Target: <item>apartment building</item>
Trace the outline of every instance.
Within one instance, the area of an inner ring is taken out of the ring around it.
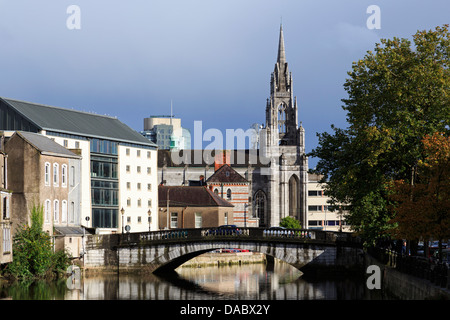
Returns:
[[[314,174],[308,174],[308,209],[307,216],[308,220],[307,228],[312,229],[317,229],[327,231],[341,231],[348,232],[350,229],[345,220],[345,208],[341,207],[331,207],[328,202],[329,198],[324,193],[324,185],[320,183],[321,176]]]
[[[157,211],[157,146],[137,132],[114,117],[5,98],[0,98],[0,129],[11,135],[16,131],[24,131],[38,133],[51,139],[65,148],[78,150],[81,157],[81,173],[80,184],[81,188],[80,205],[80,212],[81,224],[85,227],[95,229],[95,233],[112,233],[121,232],[125,227],[132,232],[156,230],[158,225],[158,219],[156,215],[152,220],[149,216]]]

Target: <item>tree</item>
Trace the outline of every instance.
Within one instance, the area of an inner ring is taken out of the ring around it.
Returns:
[[[395,224],[394,234],[400,238],[404,238],[414,240],[423,239],[427,240],[432,239],[439,239],[439,251],[440,259],[442,259],[442,240],[450,237],[450,138],[441,133],[435,133],[432,135],[428,135],[422,140],[424,148],[425,159],[418,162],[418,168],[413,183],[407,183],[403,180],[394,181],[391,186],[392,193],[391,197],[395,202],[393,208],[395,215],[391,222]]]
[[[349,209],[347,220],[358,233],[365,239],[367,244],[375,242],[378,237],[389,232],[393,225],[388,222],[393,218],[389,186],[393,180],[401,180],[410,184],[418,163],[424,159],[422,137],[435,132],[448,132],[450,125],[450,70],[450,35],[447,24],[432,31],[419,31],[413,36],[414,48],[409,40],[395,38],[391,40],[382,39],[380,44],[376,44],[374,52],[368,51],[364,58],[354,63],[344,86],[349,98],[343,99],[344,104],[343,109],[347,111],[348,128],[342,129],[332,126],[332,133],[318,133],[319,145],[308,155],[319,158],[315,173],[323,175],[322,183],[326,185],[325,192],[331,199],[331,204],[345,204]]]
[[[280,221],[280,226],[283,227],[290,229],[301,229],[301,223],[296,219],[293,217],[289,216],[284,218]]]
[[[19,227],[13,241],[13,261],[6,267],[6,273],[18,279],[23,279],[44,278],[49,276],[55,271],[65,270],[69,264],[69,258],[66,252],[61,252],[53,253],[53,248],[51,239],[48,233],[43,231],[43,207],[34,205],[31,210],[31,225],[26,224]]]

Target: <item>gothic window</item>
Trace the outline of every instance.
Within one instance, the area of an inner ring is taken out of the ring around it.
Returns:
[[[266,197],[265,193],[261,190],[257,191],[254,197],[254,214],[258,219],[259,217],[259,226],[262,227],[266,226],[266,220],[265,222],[266,216],[266,210],[267,206],[266,201]]]
[[[279,133],[285,133],[286,131],[286,109],[284,105],[282,104],[280,104],[278,108],[278,125]]]

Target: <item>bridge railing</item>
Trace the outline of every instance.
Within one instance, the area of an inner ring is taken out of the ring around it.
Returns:
[[[359,244],[359,240],[350,233],[305,229],[281,229],[259,228],[246,228],[226,229],[218,227],[216,228],[201,228],[175,229],[155,231],[139,233],[130,233],[121,235],[120,243],[123,245],[130,245],[137,244],[143,241],[148,242],[174,241],[197,240],[205,240],[219,238],[244,238],[258,240],[281,241],[301,241],[324,242],[342,242]]]

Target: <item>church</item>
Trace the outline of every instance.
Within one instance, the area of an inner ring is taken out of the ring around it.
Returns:
[[[158,150],[158,177],[160,184],[170,186],[192,185],[198,183],[207,185],[215,192],[234,205],[234,220],[228,223],[243,227],[265,227],[278,226],[281,220],[288,216],[294,217],[301,222],[303,228],[307,228],[307,207],[308,159],[305,153],[305,129],[299,124],[297,100],[293,93],[293,82],[286,58],[283,30],[280,26],[277,60],[270,79],[270,96],[267,100],[265,111],[265,123],[259,131],[259,149],[216,150]],[[228,168],[222,174],[216,173],[224,164]],[[201,155],[199,162],[190,161],[199,155]]]

